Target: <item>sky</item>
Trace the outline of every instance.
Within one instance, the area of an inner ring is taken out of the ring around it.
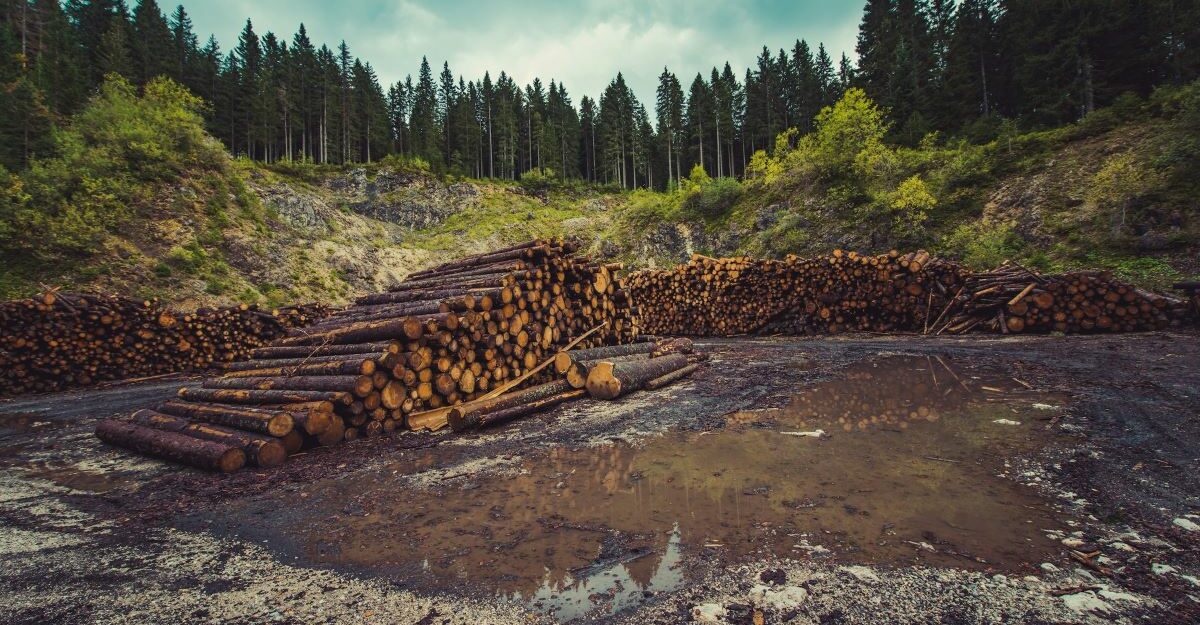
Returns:
[[[584,94],[595,98],[620,71],[641,101],[652,104],[659,75],[665,65],[678,76],[685,90],[698,71],[707,78],[713,66],[720,68],[728,61],[740,79],[766,44],[776,55],[781,47],[790,51],[796,39],[806,39],[814,50],[823,41],[835,64],[844,51],[851,59],[863,0],[529,0],[522,2],[478,0],[396,0],[375,2],[358,0],[183,0],[201,42],[215,34],[224,53],[233,48],[248,17],[260,36],[270,31],[289,42],[302,22],[316,46],[325,43],[334,49],[344,38],[354,55],[371,64],[385,87],[411,73],[415,80],[422,55],[427,55],[436,75],[446,60],[454,74],[472,81],[490,70],[493,80],[503,69],[522,86],[539,76],[546,85],[552,79],[563,83],[576,105]],[[159,0],[167,13],[175,2]]]

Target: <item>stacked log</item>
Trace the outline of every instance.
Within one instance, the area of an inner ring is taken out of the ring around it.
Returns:
[[[307,305],[266,311],[252,305],[200,309],[193,312],[180,312],[166,308],[155,300],[138,300],[108,295],[48,291],[34,298],[0,303],[0,396],[55,391],[107,381],[151,376],[190,370],[201,370],[246,357],[250,350],[285,335],[287,329],[309,324],[327,315],[325,306]]]
[[[959,334],[969,332],[1019,333],[1050,332],[1074,333],[1146,331],[1165,328],[1184,317],[1187,305],[1182,300],[1152,293],[1114,279],[1110,272],[1079,271],[1056,275],[1042,275],[1010,262],[990,272],[973,272],[923,251],[869,256],[838,250],[829,256],[778,260],[739,258],[716,259],[695,255],[690,262],[670,270],[636,272],[628,278],[630,289],[644,314],[639,320],[640,328],[655,334],[726,336],[748,333],[802,335],[848,332],[911,332]]]
[[[437,429],[447,424],[453,406],[483,404],[500,397],[508,402],[488,413],[507,410],[475,425],[500,422],[583,395],[566,384],[558,393],[520,395],[516,401],[502,393],[554,381],[553,356],[563,349],[620,345],[637,339],[630,298],[622,281],[613,275],[619,266],[601,264],[577,254],[577,243],[559,240],[536,240],[485,254],[464,258],[413,274],[388,291],[359,298],[353,306],[334,313],[320,323],[290,331],[287,336],[251,351],[246,360],[228,365],[225,375],[205,380],[199,389],[181,389],[178,400],[158,407],[156,412],[279,438],[298,431],[303,446],[334,443],[334,431],[345,441],[403,429]],[[285,414],[302,427],[265,429],[276,414]]]
[[[873,256],[835,250],[831,255],[813,258],[788,257],[783,260],[763,260],[744,257],[718,259],[694,254],[689,263],[668,270],[635,272],[629,278],[630,289],[643,313],[638,322],[644,332],[669,335],[724,336],[755,333],[774,334],[823,334],[850,331],[884,332],[922,327],[930,312],[941,310],[960,286],[963,272],[959,266],[932,257],[923,251],[902,255],[897,252]]]
[[[991,271],[973,274],[965,279],[963,291],[951,303],[943,323],[935,329],[935,333],[960,334],[979,331],[1008,334],[1057,332],[1063,333],[1128,332],[1162,330],[1184,315],[1187,306],[1181,300],[1149,292],[1114,279],[1109,271],[1080,271],[1045,276],[1014,263],[1007,263]]]

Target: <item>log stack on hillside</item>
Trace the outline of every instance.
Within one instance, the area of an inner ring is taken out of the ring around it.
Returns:
[[[639,321],[643,330],[656,334],[722,336],[752,333],[783,334],[820,334],[854,331],[884,332],[921,327],[928,314],[944,307],[962,282],[963,271],[958,265],[933,258],[926,252],[869,256],[839,250],[828,256],[813,258],[788,257],[783,260],[762,260],[747,258],[711,258],[694,254],[690,262],[665,271],[640,271],[628,277],[631,290],[645,314]]]
[[[1109,272],[1083,271],[1045,276],[1010,263],[989,272],[975,273],[924,252],[865,256],[839,250],[828,256],[812,258],[789,256],[785,260],[716,259],[695,255],[689,263],[669,270],[636,272],[629,277],[630,290],[646,314],[639,321],[641,329],[657,334],[724,336],[749,333],[770,334],[829,334],[849,331],[946,333],[1097,332],[1140,331],[1166,328],[1186,315],[1186,303],[1176,298],[1155,294],[1115,280]]]
[[[1007,263],[991,271],[972,274],[965,279],[963,292],[954,299],[942,324],[934,331],[955,334],[977,331],[1008,334],[1057,332],[1066,333],[1123,332],[1163,330],[1186,314],[1186,303],[1182,300],[1149,292],[1114,279],[1109,271],[1078,271],[1055,275],[1043,275],[1013,263]]]
[[[116,296],[48,291],[34,298],[0,303],[0,396],[53,391],[101,382],[207,368],[246,357],[250,350],[285,335],[286,330],[313,322],[329,314],[324,306],[308,305],[265,311],[249,305],[220,308],[206,308],[188,313],[171,310],[152,300],[138,300]]]
[[[178,399],[139,415],[129,426],[201,439],[204,445],[172,437],[173,449],[158,432],[141,432],[138,437],[121,427],[124,438],[140,451],[223,471],[212,455],[197,452],[219,443],[240,450],[250,464],[262,464],[264,436],[278,438],[290,454],[304,446],[323,445],[402,429],[435,430],[454,423],[459,430],[506,421],[584,395],[584,391],[567,383],[553,367],[557,352],[570,349],[610,348],[637,340],[631,299],[623,283],[612,275],[618,266],[600,264],[577,254],[575,242],[537,240],[485,254],[470,257],[413,274],[390,291],[361,297],[355,305],[252,352],[248,360],[231,364],[224,375],[203,381],[201,388],[182,388]],[[644,348],[658,356],[684,351],[665,343]],[[250,437],[241,440],[225,429],[239,430]],[[680,378],[677,367],[663,370]]]

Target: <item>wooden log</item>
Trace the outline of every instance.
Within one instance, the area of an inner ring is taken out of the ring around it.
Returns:
[[[162,413],[269,435],[281,438],[294,428],[294,418],[290,413],[278,411],[258,409],[232,405],[206,404],[170,400],[160,404],[157,410]]]
[[[635,354],[650,353],[656,349],[656,343],[633,343],[618,345],[558,352],[555,356],[554,364],[556,372],[560,374],[566,373],[573,362],[584,361],[597,361],[605,358]]]
[[[523,390],[500,396],[489,400],[485,400],[463,404],[449,408],[446,415],[448,423],[453,430],[457,431],[471,427],[470,423],[477,420],[478,415],[490,412],[528,403],[573,390],[566,380],[556,380]]]
[[[195,402],[209,402],[229,404],[260,405],[288,404],[321,401],[327,401],[337,405],[349,405],[354,397],[352,393],[336,391],[223,389],[186,388],[180,388],[177,394],[182,399]]]
[[[203,469],[230,473],[245,466],[246,458],[243,450],[235,446],[196,438],[173,432],[163,431],[113,419],[99,421],[96,430],[96,436],[106,443],[135,451],[139,453]]]
[[[370,354],[399,353],[402,349],[402,344],[397,341],[381,341],[383,342],[336,345],[302,346],[273,346],[258,348],[251,351],[251,360],[265,360],[303,358],[344,355],[351,354]]]
[[[700,363],[693,363],[649,381],[644,385],[643,390],[655,390],[669,385],[689,375],[701,367]]]
[[[613,399],[640,389],[649,381],[689,365],[687,357],[681,354],[673,354],[664,357],[643,361],[614,363],[608,362],[601,362],[591,369],[586,383],[586,387],[591,397],[598,399]]]
[[[547,397],[535,400],[528,403],[515,405],[508,408],[481,413],[471,413],[461,427],[463,429],[481,428],[502,424],[530,414],[556,406],[564,402],[584,397],[588,392],[583,389],[573,389]]]
[[[358,376],[322,376],[214,378],[203,381],[202,387],[212,389],[277,390],[304,391],[350,392],[359,397],[368,396],[374,389],[374,382],[371,376],[362,375]]]
[[[134,424],[162,430],[175,432],[202,439],[216,441],[241,448],[251,464],[262,467],[272,467],[281,464],[286,458],[287,452],[282,442],[275,438],[246,432],[236,429],[205,423],[196,423],[185,418],[169,415],[146,409],[134,413],[131,418]]]
[[[372,375],[376,370],[376,362],[372,359],[355,359],[329,362],[282,366],[256,368],[227,372],[224,377],[229,378],[245,377],[312,376]]]

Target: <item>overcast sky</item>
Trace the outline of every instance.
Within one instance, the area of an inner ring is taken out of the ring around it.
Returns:
[[[408,74],[416,75],[422,54],[428,56],[435,75],[445,59],[454,74],[472,80],[489,70],[494,78],[504,69],[523,86],[535,77],[563,82],[576,105],[583,94],[596,97],[619,70],[643,102],[652,103],[658,74],[665,65],[678,75],[685,89],[695,74],[729,62],[740,78],[765,44],[775,53],[803,37],[814,49],[822,40],[835,64],[843,51],[853,59],[854,40],[863,4],[862,0],[528,0],[521,2],[477,0],[386,0],[191,0],[185,2],[201,41],[215,33],[224,53],[233,48],[247,17],[260,35],[270,31],[288,41],[303,22],[316,46],[326,42],[332,49],[344,38],[354,55],[372,64],[385,87]],[[174,2],[159,0],[167,13]]]

